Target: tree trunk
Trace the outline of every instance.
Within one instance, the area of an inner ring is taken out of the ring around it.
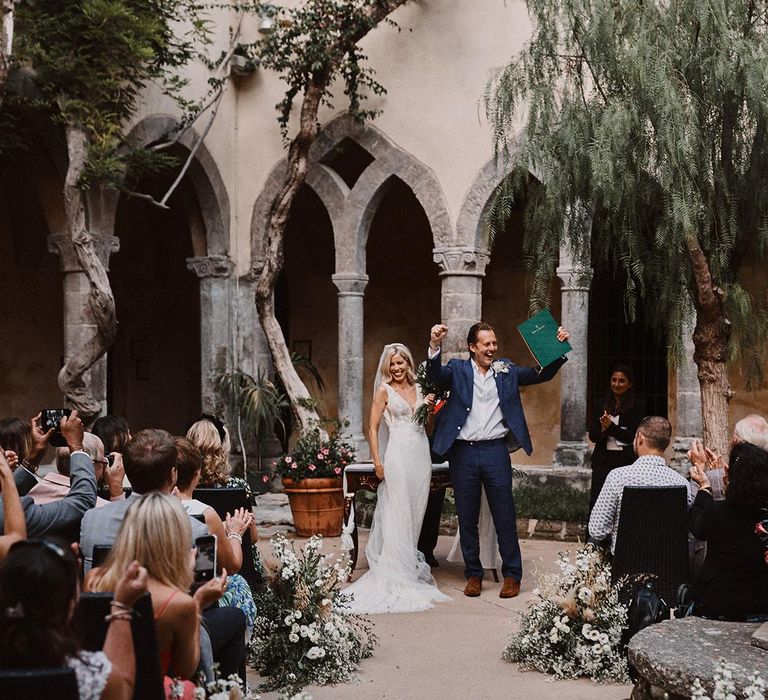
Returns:
[[[694,348],[694,360],[698,367],[702,404],[703,437],[705,445],[727,458],[729,443],[728,427],[729,419],[729,402],[733,395],[727,373],[727,360],[730,335],[730,325],[726,317],[723,302],[723,291],[714,285],[706,256],[700,248],[696,237],[692,236],[688,241],[688,251],[696,286],[694,301],[697,313],[697,321],[693,336]]]
[[[300,188],[306,179],[309,150],[317,135],[318,129],[317,116],[323,95],[334,76],[343,56],[363,37],[396,9],[409,0],[376,0],[365,10],[366,22],[359,24],[357,31],[343,38],[328,50],[335,58],[326,72],[314,74],[305,88],[301,107],[299,131],[289,147],[285,180],[272,205],[266,230],[266,241],[263,265],[256,287],[256,304],[259,318],[269,346],[275,368],[284,385],[300,431],[306,431],[319,417],[316,410],[308,402],[311,396],[292,364],[283,333],[275,316],[273,295],[278,276],[283,268],[283,240],[292,204]]]
[[[80,180],[85,168],[88,145],[88,136],[84,128],[77,124],[68,124],[65,128],[69,163],[64,186],[64,200],[67,229],[79,262],[91,285],[88,301],[89,309],[97,328],[96,333],[66,363],[59,373],[58,384],[68,403],[87,421],[99,415],[102,407],[100,401],[89,392],[82,377],[100,359],[115,340],[117,326],[114,299],[105,267],[96,252],[92,234],[88,231],[83,193],[80,187]]]
[[[317,114],[324,86],[314,81],[307,89],[302,104],[300,128],[289,149],[288,166],[285,180],[272,206],[267,226],[264,264],[256,286],[256,304],[260,321],[270,349],[274,366],[284,385],[300,431],[307,431],[319,418],[318,413],[308,402],[312,397],[293,366],[283,333],[274,313],[274,287],[284,264],[283,241],[291,206],[306,177],[309,149],[317,134]]]
[[[5,85],[8,76],[10,59],[12,50],[13,30],[13,12],[14,0],[0,0],[0,105],[2,105]]]

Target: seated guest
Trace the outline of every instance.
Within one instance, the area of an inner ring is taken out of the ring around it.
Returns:
[[[56,448],[56,472],[49,472],[38,484],[28,491],[28,496],[34,499],[35,503],[40,505],[62,499],[69,493],[71,486],[71,464],[69,447]],[[104,455],[104,448],[100,438],[89,432],[85,432],[83,438],[83,449],[93,462],[96,481],[100,482],[104,473],[108,475],[109,493],[112,500],[122,500],[124,496],[122,485],[122,476],[118,474],[115,480]],[[102,507],[109,502],[97,496],[96,507]]]
[[[728,481],[728,465],[722,457],[714,453],[708,448],[703,448],[699,441],[694,440],[689,455],[689,460],[692,465],[695,458],[699,465],[703,465],[706,471],[712,490],[712,494],[715,500],[724,500]],[[735,424],[731,440],[731,448],[741,443],[750,443],[768,451],[768,420],[757,414],[749,414]],[[692,457],[693,452],[696,456]]]
[[[728,486],[724,501],[714,501],[707,472],[698,464],[692,464],[690,478],[698,484],[699,489],[689,515],[689,530],[694,537],[707,542],[706,557],[691,589],[695,615],[739,621],[768,615],[768,566],[765,561],[762,544],[755,530],[755,524],[764,517],[762,510],[768,506],[768,451],[747,442],[740,442],[733,447],[728,462]]]
[[[71,486],[67,495],[59,500],[38,506],[30,496],[23,496],[21,501],[24,512],[28,536],[35,537],[46,535],[62,535],[75,540],[77,531],[84,514],[96,504],[96,481],[93,463],[88,455],[83,450],[84,427],[75,409],[70,416],[61,419],[60,430],[71,452]],[[0,506],[0,528],[5,515]]]
[[[226,526],[213,508],[193,498],[193,492],[199,483],[202,464],[200,451],[186,438],[177,437],[173,439],[177,450],[177,470],[176,493],[187,513],[192,516],[202,515],[210,533],[216,535],[218,542],[217,557],[221,567],[232,573],[238,572],[242,564],[242,535],[253,519],[253,514],[241,508],[231,515],[227,514]]]
[[[8,460],[18,487],[20,495],[25,495],[36,482],[34,476],[47,450],[50,438],[54,431],[43,432],[40,425],[41,419],[41,413],[39,413],[29,421],[14,417],[0,420],[0,444],[4,445],[5,455]]]
[[[147,587],[152,597],[161,669],[166,676],[179,676],[185,679],[191,678],[197,669],[200,659],[200,636],[199,615],[223,595],[226,584],[227,572],[198,588],[193,595],[188,595],[192,584],[194,559],[187,544],[191,538],[190,522],[178,500],[162,493],[152,492],[135,499],[125,515],[114,545],[103,566],[91,570],[85,579],[85,589],[92,591],[113,591],[119,574],[127,562],[137,560],[148,572]],[[222,678],[238,672],[245,652],[244,638],[240,636],[232,640],[227,653],[218,658]],[[187,684],[184,697],[191,697],[192,688]]]
[[[610,539],[612,553],[615,548],[615,539],[619,521],[624,486],[650,487],[675,486],[688,486],[687,480],[667,465],[664,454],[671,441],[671,424],[665,419],[658,416],[645,417],[639,424],[634,437],[634,449],[638,458],[630,465],[613,469],[608,474],[590,516],[589,531],[591,539],[599,542]],[[689,506],[693,496],[689,492]]]
[[[143,494],[155,491],[170,494],[175,486],[176,480],[176,463],[177,455],[172,436],[165,430],[142,430],[125,447],[124,458],[125,470],[133,489],[132,494],[126,499],[113,502],[101,508],[89,511],[83,518],[81,526],[80,543],[81,553],[84,559],[84,569],[86,574],[91,567],[94,545],[111,546],[114,542],[121,523],[129,506]],[[189,548],[194,547],[194,539],[208,534],[207,526],[192,518]]]
[[[26,670],[68,666],[74,670],[81,700],[127,700],[132,697],[135,677],[135,661],[130,622],[131,607],[147,589],[147,573],[135,562],[129,563],[116,577],[112,612],[102,652],[80,651],[77,638],[71,629],[71,620],[78,594],[79,565],[72,552],[64,543],[42,540],[24,540],[13,545],[8,555],[0,564],[0,667],[5,669]]]
[[[109,476],[107,471],[112,472],[112,480],[116,481],[118,477],[124,478],[124,468],[122,454],[131,437],[130,429],[126,420],[119,416],[106,415],[97,419],[92,426],[92,432],[100,438],[104,445],[105,454],[112,460],[105,471],[105,476]],[[110,483],[102,484],[100,481],[100,493],[106,498],[111,498]],[[129,486],[126,482],[123,486]]]
[[[190,427],[186,436],[202,453],[202,467],[200,480],[198,486],[204,488],[241,488],[245,490],[251,508],[255,507],[255,501],[249,485],[245,479],[231,475],[231,468],[229,464],[230,446],[229,432],[223,422],[214,416],[205,414]],[[255,519],[250,526],[251,539],[253,543],[257,542],[258,534]]]
[[[11,469],[4,455],[4,450],[0,446],[0,487],[4,516],[4,530],[0,538],[0,562],[7,555],[8,551],[13,544],[26,538],[26,524],[23,510]]]
[[[227,589],[220,601],[220,606],[230,606],[240,608],[246,616],[247,623],[246,638],[250,639],[250,632],[254,626],[257,612],[252,592],[248,583],[244,578],[236,573],[241,568],[243,559],[242,536],[253,519],[253,514],[242,508],[236,510],[234,514],[227,514],[225,524],[213,508],[193,498],[193,492],[199,480],[201,467],[201,456],[199,451],[187,438],[177,437],[173,439],[177,449],[177,482],[175,492],[189,516],[202,515],[210,533],[217,537],[217,566],[219,570],[224,569],[234,574],[228,577]]]

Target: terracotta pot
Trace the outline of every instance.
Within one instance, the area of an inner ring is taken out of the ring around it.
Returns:
[[[344,508],[342,482],[340,478],[308,478],[298,482],[283,477],[282,482],[285,492],[288,496],[293,516],[296,534],[303,537],[309,537],[316,534],[331,537],[340,536],[342,528]]]

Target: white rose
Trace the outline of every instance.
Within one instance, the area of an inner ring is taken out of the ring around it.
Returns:
[[[299,636],[295,633],[292,632],[289,636],[289,641],[293,643],[297,643],[299,640]]]

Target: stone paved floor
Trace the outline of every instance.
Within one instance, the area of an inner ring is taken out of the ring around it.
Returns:
[[[572,681],[557,681],[537,672],[520,672],[516,666],[500,659],[508,635],[516,629],[516,612],[523,610],[535,585],[534,572],[553,570],[558,551],[576,545],[535,540],[522,542],[525,571],[521,596],[512,600],[498,599],[499,585],[487,578],[481,598],[467,599],[462,593],[464,583],[461,565],[447,563],[445,559],[452,543],[452,537],[442,536],[436,552],[441,566],[434,570],[437,583],[454,600],[422,613],[379,615],[372,616],[380,644],[373,657],[362,662],[360,683],[330,687],[310,687],[306,689],[314,699],[381,698],[409,700],[478,700],[504,698],[560,698],[572,700],[619,700],[630,697],[631,686],[597,685],[588,680]],[[268,550],[267,527],[260,530],[260,546],[265,554]],[[325,551],[337,550],[340,544],[337,537],[325,541]],[[363,554],[353,578],[363,575],[367,565]],[[258,683],[259,676],[250,671],[249,679],[252,685]],[[262,695],[265,700],[277,698],[276,693]],[[368,533],[361,531],[362,549]]]

